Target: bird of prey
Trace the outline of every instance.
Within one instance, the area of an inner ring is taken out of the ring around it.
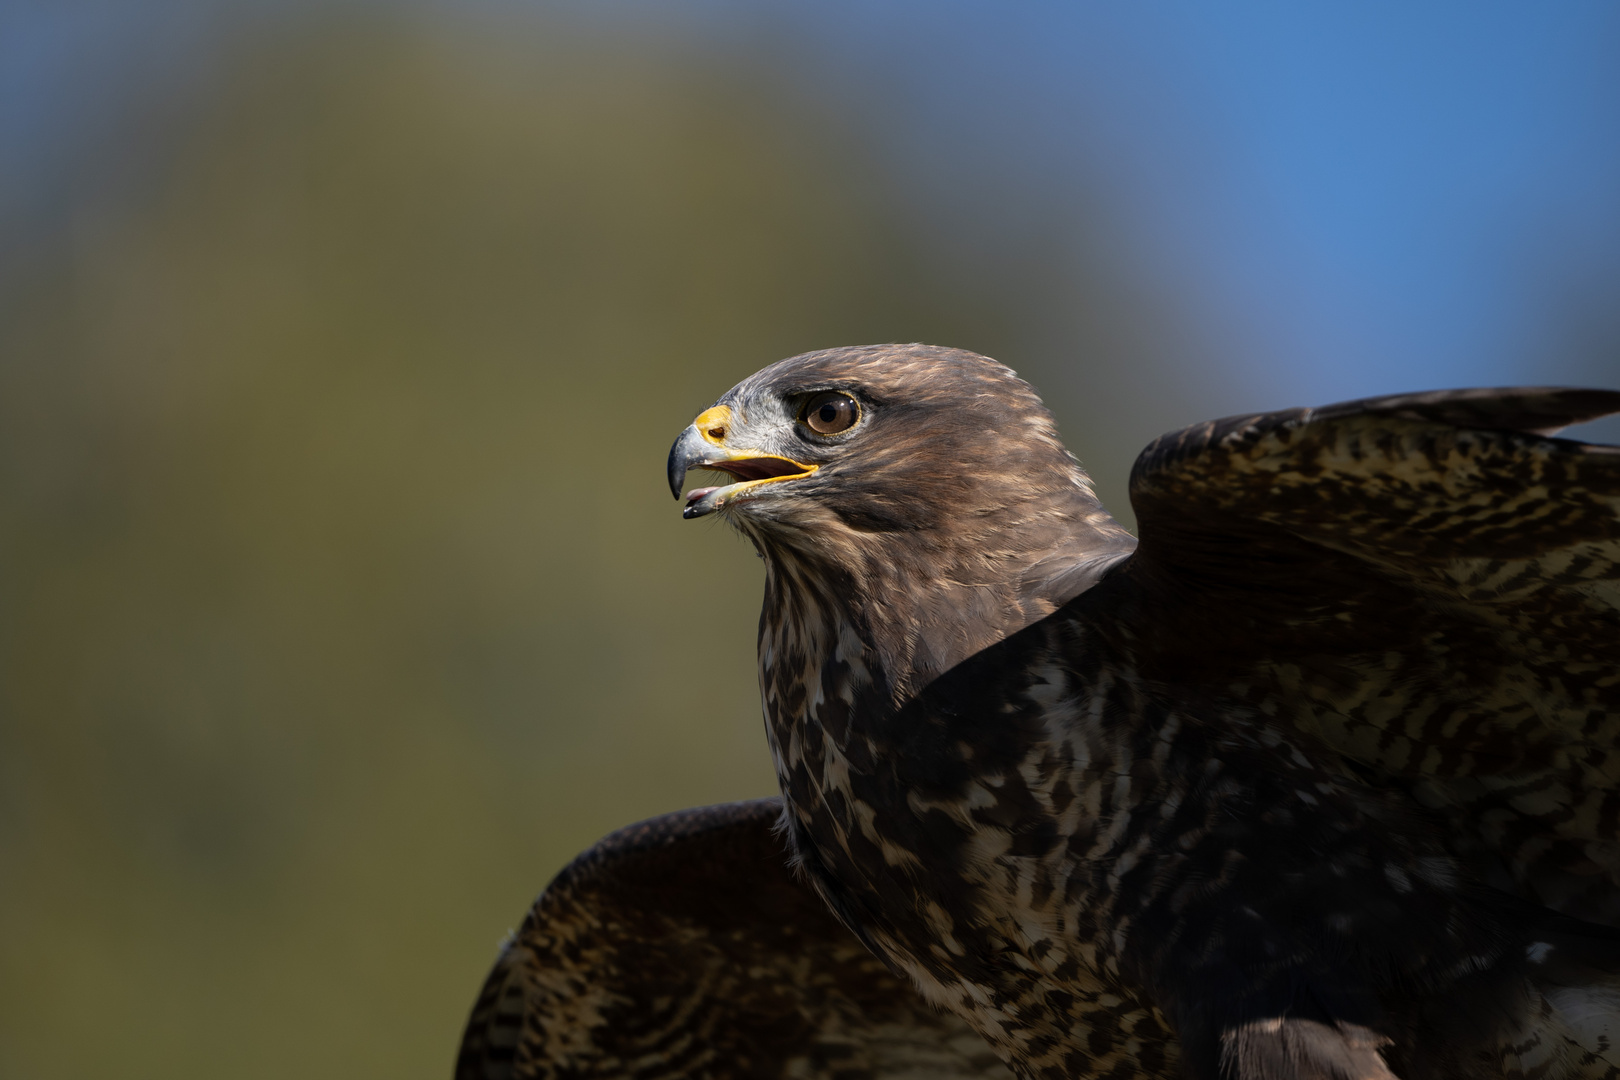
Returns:
[[[729,390],[676,439],[667,468],[677,498],[690,469],[727,473],[724,484],[685,493],[684,516],[722,515],[752,540],[767,568],[758,671],[781,799],[676,815],[616,834],[565,870],[542,897],[490,976],[465,1038],[458,1077],[1085,1077],[1210,1080],[1559,1080],[1620,1077],[1620,449],[1556,438],[1561,427],[1620,411],[1620,392],[1554,389],[1444,391],[1229,418],[1160,437],[1139,457],[1130,481],[1140,540],[1108,516],[1035,392],[1006,367],[969,351],[885,344],[809,353],[771,365]]]

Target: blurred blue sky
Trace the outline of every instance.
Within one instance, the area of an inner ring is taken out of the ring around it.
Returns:
[[[993,245],[997,231],[1040,227],[1071,189],[1110,208],[1117,232],[1104,238],[1126,269],[1186,298],[1200,349],[1208,349],[1212,414],[1444,385],[1620,380],[1620,4],[1564,0],[1555,6],[1497,3],[992,3],[849,0],[585,0],[544,7],[603,33],[669,39],[677,48],[760,55],[804,95],[855,111],[917,192],[918,211],[969,222]],[[74,205],[74,163],[90,144],[117,138],[128,100],[176,100],[212,70],[234,35],[337,6],[285,0],[11,3],[0,5],[0,219],[13,247],[62,224]],[[357,3],[459,19],[522,20],[539,8],[512,0]],[[1047,217],[1019,217],[1023,192]]]

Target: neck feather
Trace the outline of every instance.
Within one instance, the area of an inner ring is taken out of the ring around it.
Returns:
[[[863,531],[840,527],[786,536],[748,531],[767,563],[768,582],[761,630],[824,637],[827,648],[850,631],[860,636],[870,664],[896,707],[954,665],[1057,609],[1098,581],[1106,570],[1134,550],[1135,540],[1107,514],[1086,485],[1055,493],[1049,490],[993,514],[949,521],[946,527],[912,531]]]

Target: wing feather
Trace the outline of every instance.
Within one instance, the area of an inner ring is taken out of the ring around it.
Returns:
[[[1550,389],[1459,391],[1393,397],[1216,421],[1162,437],[1141,455],[1131,478],[1142,543],[1125,570],[1151,592],[1157,633],[1147,644],[1168,677],[1194,681],[1304,728],[1379,782],[1405,785],[1420,802],[1452,819],[1459,849],[1488,877],[1559,910],[1620,924],[1620,449],[1553,438],[1544,433],[1620,410],[1620,392]]]
[[[774,832],[781,800],[767,799],[674,813],[618,831],[580,856],[549,885],[498,959],[473,1010],[458,1059],[457,1080],[515,1080],[534,1077],[833,1077],[878,1080],[886,1077],[1011,1078],[987,1045],[957,1018],[937,1011],[865,949],[789,871],[784,846]]]

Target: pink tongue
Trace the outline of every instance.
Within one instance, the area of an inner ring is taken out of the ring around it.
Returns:
[[[717,486],[706,487],[694,489],[686,494],[686,502],[690,504],[697,501],[720,488]]]

